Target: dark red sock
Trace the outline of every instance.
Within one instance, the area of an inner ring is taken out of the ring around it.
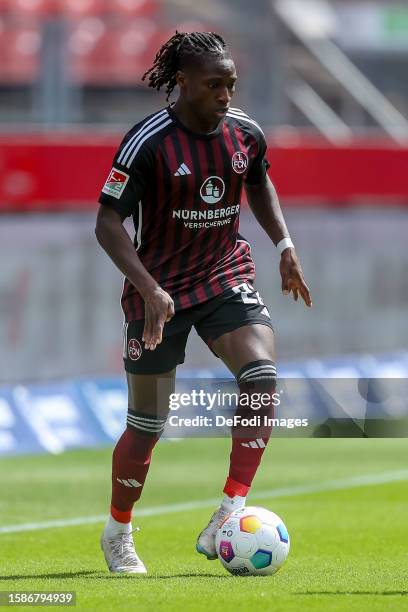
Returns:
[[[235,414],[243,419],[256,419],[255,423],[250,425],[242,424],[233,427],[231,431],[232,439],[232,448],[230,456],[230,465],[229,474],[224,489],[224,493],[231,497],[235,495],[246,496],[248,492],[260,463],[271,434],[272,426],[265,421],[274,418],[273,396],[276,386],[276,380],[272,375],[270,379],[248,380],[248,375],[245,382],[238,380],[241,396],[253,398],[251,406],[258,406],[255,400],[261,394],[268,394],[271,399],[270,405],[262,407],[256,410],[247,405],[240,405]],[[273,366],[267,365],[266,371]]]
[[[160,436],[160,433],[146,433],[132,426],[128,426],[117,443],[113,453],[112,464],[112,487],[111,510],[112,516],[121,522],[129,522],[130,513],[135,502],[140,498],[149,468],[152,451]]]

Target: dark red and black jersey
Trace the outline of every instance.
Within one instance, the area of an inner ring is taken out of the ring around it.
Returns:
[[[178,119],[170,106],[148,117],[139,123],[126,135],[115,156],[112,168],[98,201],[115,209],[123,218],[132,215],[135,229],[135,248],[144,266],[164,290],[170,294],[178,311],[206,301],[243,282],[253,283],[255,272],[248,242],[238,233],[241,196],[244,182],[256,185],[264,181],[268,164],[265,158],[266,142],[262,131],[257,123],[241,110],[231,108],[216,130],[209,134],[197,134],[186,128]],[[144,306],[142,298],[130,281],[125,279],[122,304],[127,322],[144,317]]]

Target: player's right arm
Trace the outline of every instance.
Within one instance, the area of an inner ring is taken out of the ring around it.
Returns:
[[[130,154],[134,149],[132,144],[137,137],[136,128],[128,133],[115,156],[112,169],[99,197],[100,206],[95,230],[98,241],[118,268],[135,287],[143,299],[145,308],[145,323],[143,337],[146,349],[154,350],[161,341],[164,324],[174,315],[174,303],[169,294],[163,290],[145,268],[138,255],[129,235],[123,225],[123,220],[137,212],[139,205],[154,179],[154,168],[155,160],[154,153],[146,147],[138,147],[138,154],[130,158]]]
[[[129,235],[123,225],[121,216],[117,211],[101,203],[98,213],[95,231],[99,243],[115,264],[136,288],[144,300],[145,308],[145,323],[143,337],[146,349],[154,350],[162,339],[162,333],[165,322],[170,320],[174,314],[174,304],[169,294],[163,290],[145,268],[137,254]]]

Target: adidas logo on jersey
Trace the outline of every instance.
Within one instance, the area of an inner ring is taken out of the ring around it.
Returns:
[[[182,163],[174,174],[174,176],[190,175],[191,173],[191,172],[186,164]]]

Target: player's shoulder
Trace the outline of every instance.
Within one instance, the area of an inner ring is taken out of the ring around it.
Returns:
[[[136,159],[153,152],[159,141],[162,139],[173,122],[167,108],[163,108],[145,117],[134,125],[126,134],[121,143],[117,156],[117,161],[122,165],[130,168]]]
[[[265,138],[265,135],[261,127],[257,121],[243,110],[235,107],[230,107],[226,115],[227,121],[239,127],[254,134],[257,138]]]

